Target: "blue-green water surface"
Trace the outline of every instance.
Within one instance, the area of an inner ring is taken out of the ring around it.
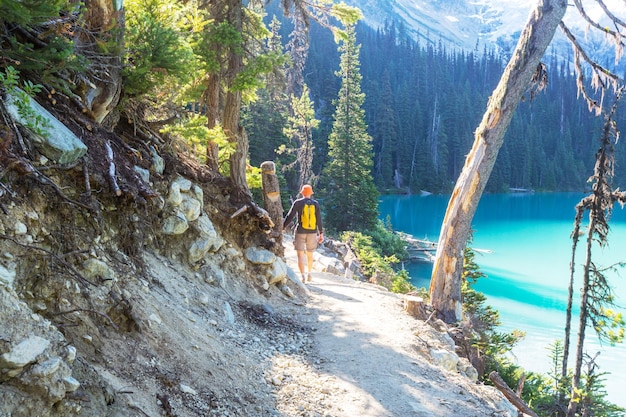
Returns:
[[[582,193],[527,193],[513,194],[483,195],[473,222],[473,247],[477,250],[476,261],[488,278],[479,280],[476,288],[487,295],[489,304],[500,312],[503,332],[517,329],[526,332],[526,337],[513,351],[520,365],[530,371],[547,372],[549,367],[548,345],[557,339],[563,340],[572,243],[570,236],[573,226],[576,204],[586,195]],[[434,195],[382,196],[380,203],[381,218],[389,217],[395,230],[409,233],[417,238],[438,239],[449,196]],[[586,350],[593,355],[598,351],[602,352],[598,359],[602,372],[611,372],[605,378],[610,401],[626,408],[626,399],[621,393],[626,372],[626,347],[622,345],[613,347],[601,345],[592,329],[587,329]],[[593,258],[597,266],[608,266],[626,260],[626,210],[616,205],[610,222],[609,247],[603,249],[595,248]],[[626,315],[626,270],[620,269],[615,273],[609,273],[610,282],[615,291],[618,310]],[[432,265],[427,263],[405,265],[415,286],[428,288]],[[577,273],[575,291],[581,287],[585,240],[582,235],[575,263]],[[577,331],[578,300],[572,327]]]

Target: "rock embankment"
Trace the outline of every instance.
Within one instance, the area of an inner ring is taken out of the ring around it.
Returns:
[[[345,249],[319,250],[312,284],[306,286],[297,280],[295,255],[287,235],[284,260],[261,246],[242,247],[211,221],[219,205],[194,183],[179,177],[153,185],[165,197],[143,217],[111,207],[103,215],[100,229],[85,221],[80,213],[65,209],[34,191],[34,198],[10,203],[0,224],[0,417],[139,416],[255,416],[315,417],[388,416],[455,416],[516,415],[507,402],[492,388],[477,384],[470,365],[454,354],[454,344],[443,327],[437,330],[403,311],[403,297],[358,280],[358,263]]]

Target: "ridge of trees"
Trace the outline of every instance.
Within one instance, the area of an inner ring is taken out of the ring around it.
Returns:
[[[271,74],[286,62],[279,48],[273,46],[275,30],[267,31],[260,19],[260,12],[245,7],[241,1],[179,4],[168,10],[172,3],[165,0],[128,1],[131,29],[141,27],[145,30],[129,31],[124,39],[124,21],[119,3],[89,1],[75,7],[62,0],[23,13],[20,1],[6,1],[0,7],[7,17],[0,21],[1,67],[7,75],[14,64],[26,72],[25,86],[39,76],[49,97],[56,84],[76,107],[85,111],[96,123],[115,129],[126,123],[134,126],[136,135],[156,141],[153,130],[172,121],[185,101],[198,105],[205,121],[191,136],[202,138],[207,164],[216,173],[225,162],[234,191],[242,197],[249,197],[246,175],[250,133],[240,122],[240,108],[265,85],[270,85]],[[359,54],[358,39],[349,23],[346,32],[335,30],[333,34],[343,40],[339,80],[323,59],[308,59],[301,85],[296,81],[291,92],[306,94],[308,84],[320,124],[314,136],[306,128],[299,145],[307,146],[304,166],[312,170],[309,179],[297,177],[298,184],[315,177],[320,171],[328,176],[322,189],[328,193],[334,180],[346,185],[343,206],[329,209],[332,217],[346,221],[336,223],[335,228],[374,228],[376,184],[383,189],[448,191],[461,169],[471,135],[465,129],[474,127],[473,117],[479,117],[477,104],[502,70],[500,60],[485,52],[480,59],[472,53],[450,53],[442,45],[422,47],[407,40],[393,24],[373,35],[372,45],[377,45],[381,55]],[[592,121],[586,131],[580,128],[583,117],[572,119],[564,102],[568,88],[564,82],[559,94],[537,110],[540,95],[528,106],[529,120],[519,119],[520,141],[506,140],[512,147],[492,190],[499,191],[511,186],[547,189],[563,186],[566,164],[581,161],[569,188],[583,188],[587,148],[574,138],[584,132],[581,142],[594,138]],[[305,29],[313,16],[328,25],[318,14],[317,2],[282,1],[283,6],[300,17]],[[580,368],[573,377],[568,416],[576,415],[580,393]],[[328,32],[328,39],[311,44],[310,57],[337,49]],[[276,147],[258,146],[259,156],[276,159]],[[567,65],[556,62],[553,68],[566,79],[572,75]],[[577,87],[591,108],[597,108],[579,78]],[[307,110],[305,119],[291,121],[296,131],[313,121]],[[550,75],[538,66],[541,84],[550,86]],[[342,177],[352,155],[359,167]],[[162,48],[149,49],[154,35],[163,40]],[[190,67],[200,75],[198,80],[184,78]],[[221,139],[230,152],[224,159],[217,139]],[[352,11],[338,10],[338,16],[353,20]],[[490,130],[498,122],[490,117],[482,117]],[[370,78],[361,78],[360,64],[369,71]],[[302,105],[309,111],[312,104],[301,95]],[[458,228],[457,243],[463,241],[464,228]],[[361,210],[347,210],[348,205],[362,204]],[[171,20],[163,20],[163,9],[171,13]],[[607,318],[592,311],[591,320]],[[13,144],[3,141],[2,150],[7,151]],[[285,131],[269,128],[269,132],[285,135]],[[549,115],[559,120],[556,131]],[[309,158],[313,146],[319,158]],[[186,121],[189,128],[195,121],[191,115]],[[515,116],[509,114],[504,130]],[[352,217],[339,216],[341,208]],[[447,294],[447,298],[456,304],[459,300]],[[605,233],[602,223],[595,233]],[[274,120],[284,123],[288,118],[278,117]],[[278,90],[265,92],[269,98]],[[258,118],[250,118],[252,128]],[[259,118],[269,115],[261,110]]]
[[[374,163],[372,171],[376,185],[383,192],[418,192],[422,190],[439,193],[450,192],[471,147],[474,129],[479,123],[482,111],[506,64],[505,58],[488,50],[464,52],[449,49],[441,43],[423,45],[410,39],[401,25],[390,21],[385,27],[375,30],[359,23],[356,37],[361,45],[361,72],[363,76],[364,108],[368,132],[372,137]],[[514,115],[486,188],[486,192],[506,192],[510,187],[550,191],[573,191],[587,189],[586,181],[594,165],[595,139],[602,128],[602,121],[587,111],[587,104],[578,98],[573,64],[562,60],[553,48],[545,59],[548,79],[545,91],[531,98],[528,93]],[[339,60],[331,34],[312,24],[310,30],[311,42],[304,74],[320,125],[313,133],[315,152],[313,168],[318,174],[327,161],[326,139],[332,125],[333,101],[339,90],[339,80],[333,75]],[[266,136],[257,135],[255,127],[248,127],[251,145],[255,147],[256,154],[250,154],[253,165],[276,156]],[[616,153],[615,181],[620,187],[626,184],[626,154],[622,148],[617,148]],[[625,116],[623,112],[616,114],[616,124],[624,123]],[[281,140],[273,135],[271,140]]]

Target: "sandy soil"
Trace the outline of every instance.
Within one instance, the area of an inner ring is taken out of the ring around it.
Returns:
[[[402,296],[391,293],[378,286],[320,272],[314,272],[312,282],[306,284],[309,290],[305,306],[295,310],[295,317],[312,330],[312,350],[302,360],[311,363],[285,368],[290,375],[290,383],[278,387],[279,409],[289,416],[307,415],[316,416],[369,416],[373,417],[394,416],[503,416],[511,413],[511,407],[494,388],[471,382],[467,377],[431,364],[430,348],[450,348],[446,337],[425,323],[410,316],[403,310]],[[286,257],[289,265],[297,271],[295,253],[287,242]],[[292,395],[298,391],[302,396]]]

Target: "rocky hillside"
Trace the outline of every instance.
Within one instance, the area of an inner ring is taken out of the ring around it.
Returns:
[[[0,416],[287,416],[418,415],[423,416],[516,415],[496,390],[477,384],[471,366],[454,355],[454,345],[443,326],[437,330],[401,311],[402,299],[377,287],[329,274],[316,273],[316,278],[326,283],[326,291],[305,288],[293,273],[294,255],[270,238],[262,208],[230,191],[228,182],[187,158],[183,149],[156,136],[150,140],[108,132],[74,114],[70,119],[58,103],[50,113],[33,104],[33,109],[51,122],[46,139],[20,126],[20,114],[4,99],[0,155]],[[352,331],[368,325],[369,331],[386,333],[378,349],[332,324],[337,321],[352,323]],[[317,271],[343,272],[342,263],[330,252],[318,257]],[[342,310],[357,299],[361,310]],[[379,396],[376,387],[388,387]],[[349,363],[353,372],[344,373]]]

